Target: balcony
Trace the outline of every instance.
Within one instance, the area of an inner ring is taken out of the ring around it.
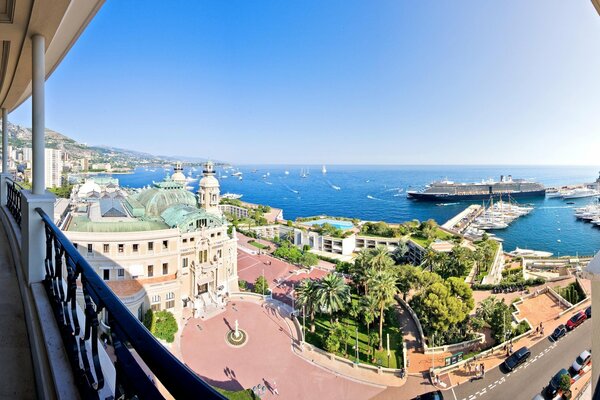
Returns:
[[[103,4],[104,0],[62,1],[33,0],[26,2],[9,0],[1,10],[3,51],[0,55],[3,67],[0,82],[0,107],[2,114],[2,166],[0,178],[0,286],[3,296],[0,311],[0,358],[3,366],[0,376],[0,397],[15,398],[65,399],[166,398],[223,398],[156,340],[94,271],[52,220],[55,198],[45,190],[45,81],[58,66]],[[32,153],[31,190],[26,190],[10,178],[8,150],[8,115],[30,97],[32,110]]]
[[[189,397],[191,393],[200,398],[223,398],[218,393],[160,344],[109,288],[50,218],[54,200],[51,195],[34,196],[6,176],[2,175],[0,218],[0,236],[6,236],[0,241],[1,277],[0,282],[6,300],[4,309],[13,311],[0,314],[0,323],[12,327],[6,348],[2,347],[3,365],[9,365],[18,377],[7,373],[0,375],[0,386],[23,398],[35,397],[32,392],[41,398],[149,398],[153,399]],[[109,352],[100,338],[101,330],[100,319],[105,312],[109,328]]]

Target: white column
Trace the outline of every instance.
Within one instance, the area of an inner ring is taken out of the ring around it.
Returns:
[[[9,158],[8,149],[8,125],[7,116],[8,114],[6,108],[2,108],[2,173],[8,173],[8,156]]]
[[[45,149],[45,142],[44,138],[45,132],[45,38],[41,35],[37,34],[32,37],[32,193],[35,195],[42,195],[45,191],[45,159],[44,155]]]

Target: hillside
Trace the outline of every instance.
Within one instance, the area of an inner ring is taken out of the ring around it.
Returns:
[[[110,146],[88,146],[51,129],[46,129],[46,147],[49,148],[59,149],[67,154],[69,160],[78,160],[86,157],[90,163],[109,163],[117,168],[131,168],[143,164],[164,164],[173,161],[174,157],[162,156],[155,156],[147,153],[119,148]],[[31,129],[10,123],[8,123],[9,141],[9,145],[16,149],[21,149],[31,147],[31,141],[32,133]],[[198,157],[193,160],[188,160],[182,159],[182,161],[188,161],[194,163],[199,161]]]

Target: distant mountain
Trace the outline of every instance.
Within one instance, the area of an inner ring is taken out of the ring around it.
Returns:
[[[68,154],[69,160],[76,160],[84,158],[88,158],[91,163],[110,163],[115,167],[134,167],[141,164],[162,164],[176,161],[180,161],[192,163],[199,163],[207,160],[201,157],[157,156],[148,153],[105,145],[91,146],[81,143],[58,132],[46,128],[46,147],[58,149]],[[17,149],[21,149],[31,147],[32,130],[27,128],[8,122],[9,144]]]

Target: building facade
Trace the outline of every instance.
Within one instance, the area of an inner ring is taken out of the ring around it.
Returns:
[[[169,310],[177,317],[181,317],[185,308],[196,316],[206,316],[224,306],[230,292],[238,291],[237,262],[237,240],[228,234],[228,225],[218,208],[213,207],[211,202],[198,204],[196,197],[170,178],[134,193],[123,190],[112,181],[95,182],[90,180],[75,189],[71,209],[63,226],[66,234],[76,245],[80,252],[132,312],[141,319],[147,310]],[[218,205],[219,189],[218,181],[212,176],[210,166],[205,165],[204,177],[200,182],[200,190],[215,196]]]
[[[56,187],[60,187],[62,183],[62,169],[63,171],[62,152],[59,150],[45,148],[45,183],[47,188]]]

